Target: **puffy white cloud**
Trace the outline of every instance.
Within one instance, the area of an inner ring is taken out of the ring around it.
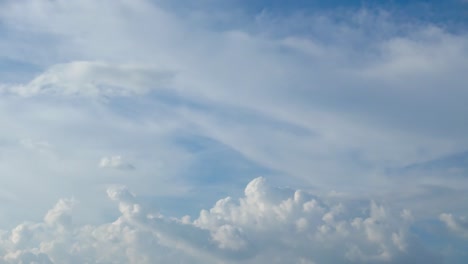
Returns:
[[[71,224],[71,218],[70,213],[72,209],[73,204],[73,200],[67,200],[61,199],[52,209],[48,211],[44,218],[44,222],[48,225],[55,225],[61,228],[69,228]]]
[[[3,231],[0,242],[3,263],[98,263],[153,263],[170,261],[180,263],[361,263],[408,263],[415,253],[424,259],[420,251],[412,252],[415,248],[412,241],[407,238],[410,234],[409,225],[396,214],[372,201],[365,214],[345,202],[331,203],[305,191],[270,187],[264,178],[257,178],[250,182],[245,189],[245,196],[236,200],[229,197],[219,200],[210,210],[202,210],[199,217],[192,222],[185,217],[180,219],[163,216],[139,205],[135,196],[125,186],[111,186],[107,192],[109,198],[117,203],[121,214],[115,221],[98,225],[76,225],[71,221],[73,200],[60,200],[46,215],[43,222],[21,224],[9,231]]]

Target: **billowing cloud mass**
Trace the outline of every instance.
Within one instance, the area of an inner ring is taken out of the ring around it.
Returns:
[[[120,215],[114,221],[94,226],[88,225],[80,226],[73,223],[73,200],[61,199],[45,216],[42,222],[34,223],[23,223],[1,234],[3,263],[165,263],[169,261],[177,263],[314,263],[409,263],[422,262],[439,263],[430,253],[417,249],[419,241],[412,239],[409,229],[413,223],[406,216],[409,211],[404,211],[402,215],[372,201],[355,208],[338,201],[330,202],[306,192],[299,190],[271,188],[264,178],[256,178],[247,185],[244,196],[238,199],[228,197],[217,201],[211,209],[201,211],[198,218],[192,220],[187,216],[178,219],[164,216],[137,203],[134,195],[125,186],[108,187],[107,196],[118,204]]]
[[[468,41],[466,5],[463,1],[396,1],[374,3],[370,1],[187,1],[148,0],[0,0],[0,263],[417,263],[468,263],[468,219],[468,103]]]

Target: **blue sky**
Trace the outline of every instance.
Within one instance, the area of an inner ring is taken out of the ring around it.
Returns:
[[[66,0],[0,1],[0,194],[0,263],[215,263],[465,263],[468,258],[465,248],[468,241],[468,147],[467,102],[468,40],[467,1],[234,1]]]

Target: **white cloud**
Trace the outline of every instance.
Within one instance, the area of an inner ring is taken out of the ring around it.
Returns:
[[[3,93],[14,94],[27,97],[46,94],[49,95],[81,96],[95,97],[102,96],[125,96],[143,94],[153,89],[162,89],[166,88],[172,75],[169,71],[161,71],[148,66],[128,65],[118,65],[100,62],[77,61],[71,63],[55,65],[26,84],[5,86],[2,89]]]
[[[47,213],[44,218],[44,222],[48,225],[52,225],[52,226],[56,225],[62,228],[69,228],[71,224],[71,218],[70,213],[72,209],[73,204],[73,200],[64,200],[62,199],[50,210]]]
[[[411,258],[411,254],[422,254],[414,251],[406,237],[409,231],[408,225],[387,213],[387,209],[373,202],[370,203],[369,213],[363,214],[357,213],[356,209],[342,204],[330,204],[306,192],[297,190],[272,188],[266,182],[264,178],[256,178],[245,187],[245,196],[236,201],[229,197],[218,201],[211,209],[201,211],[200,216],[192,222],[183,221],[152,213],[150,208],[144,208],[136,202],[136,198],[126,187],[118,186],[110,187],[107,191],[109,198],[117,202],[121,215],[115,221],[94,226],[88,225],[80,226],[73,223],[72,200],[60,200],[46,215],[43,222],[21,224],[9,231],[4,231],[0,241],[0,248],[4,263],[20,263],[24,261],[43,263],[154,263],[160,261],[168,261],[182,263],[283,263],[287,261],[291,263],[348,263],[352,262],[389,263],[401,263],[402,258]],[[305,209],[316,206],[316,210]],[[302,229],[296,228],[298,221]]]
[[[441,215],[440,213],[439,219],[446,224],[446,225],[453,233],[465,238],[468,238],[468,221],[466,218],[462,217],[456,218],[451,214],[446,213],[442,213]]]
[[[25,73],[20,83],[0,83],[0,175],[1,225],[18,226],[2,234],[1,255],[7,263],[28,262],[83,263],[90,262],[165,263],[182,257],[181,262],[237,262],[266,263],[295,261],[299,263],[394,262],[423,262],[427,252],[421,252],[409,227],[447,211],[463,215],[467,205],[457,197],[467,191],[467,178],[442,175],[414,177],[386,177],[387,170],[425,161],[467,149],[466,100],[467,34],[427,23],[401,23],[397,14],[364,9],[342,13],[278,15],[267,11],[252,16],[239,10],[223,10],[223,19],[199,6],[181,12],[167,7],[163,1],[92,0],[18,1],[0,1],[0,57],[34,66],[35,78]],[[336,190],[335,194],[311,196],[308,192],[270,188],[262,177],[251,181],[241,199],[224,198],[193,220],[193,210],[206,207],[213,197],[240,190],[240,182],[263,173],[279,185],[303,186],[307,189],[316,188],[318,194]],[[108,190],[108,196],[119,203],[120,218],[109,223],[112,213],[100,193],[102,187],[114,184],[126,185],[144,198],[139,200],[125,188],[115,187]],[[51,201],[71,196],[81,200],[80,205],[63,199],[40,221],[38,216]],[[163,211],[192,215],[177,219],[165,217],[147,207],[154,200]],[[444,213],[441,218],[451,230],[464,230],[464,222]],[[123,157],[116,155],[102,157],[103,153],[125,153]],[[35,222],[19,224],[25,219]],[[135,167],[131,177],[125,177]]]
[[[122,170],[132,170],[136,168],[132,165],[132,164],[124,162],[122,158],[122,157],[117,155],[117,156],[104,157],[100,160],[99,165],[99,167],[104,168],[110,168]]]

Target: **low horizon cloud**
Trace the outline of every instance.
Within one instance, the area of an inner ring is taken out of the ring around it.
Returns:
[[[151,263],[159,262],[198,263],[214,262],[219,263],[265,263],[269,261],[273,263],[378,263],[443,263],[441,257],[421,248],[422,239],[412,231],[412,226],[419,220],[410,217],[411,211],[404,209],[400,214],[372,201],[349,204],[349,200],[330,201],[328,197],[318,197],[310,193],[299,190],[274,188],[268,185],[265,178],[256,178],[246,186],[243,197],[236,199],[229,197],[218,200],[210,210],[203,209],[197,218],[191,220],[190,216],[175,218],[162,215],[153,209],[144,207],[137,203],[135,195],[123,186],[112,186],[107,189],[108,197],[117,203],[120,214],[115,220],[95,226],[91,225],[80,226],[73,223],[73,208],[77,201],[68,199],[60,199],[53,208],[48,211],[41,222],[27,222],[2,232],[0,240],[3,263]],[[455,228],[451,214],[442,214],[441,219],[450,229]]]

